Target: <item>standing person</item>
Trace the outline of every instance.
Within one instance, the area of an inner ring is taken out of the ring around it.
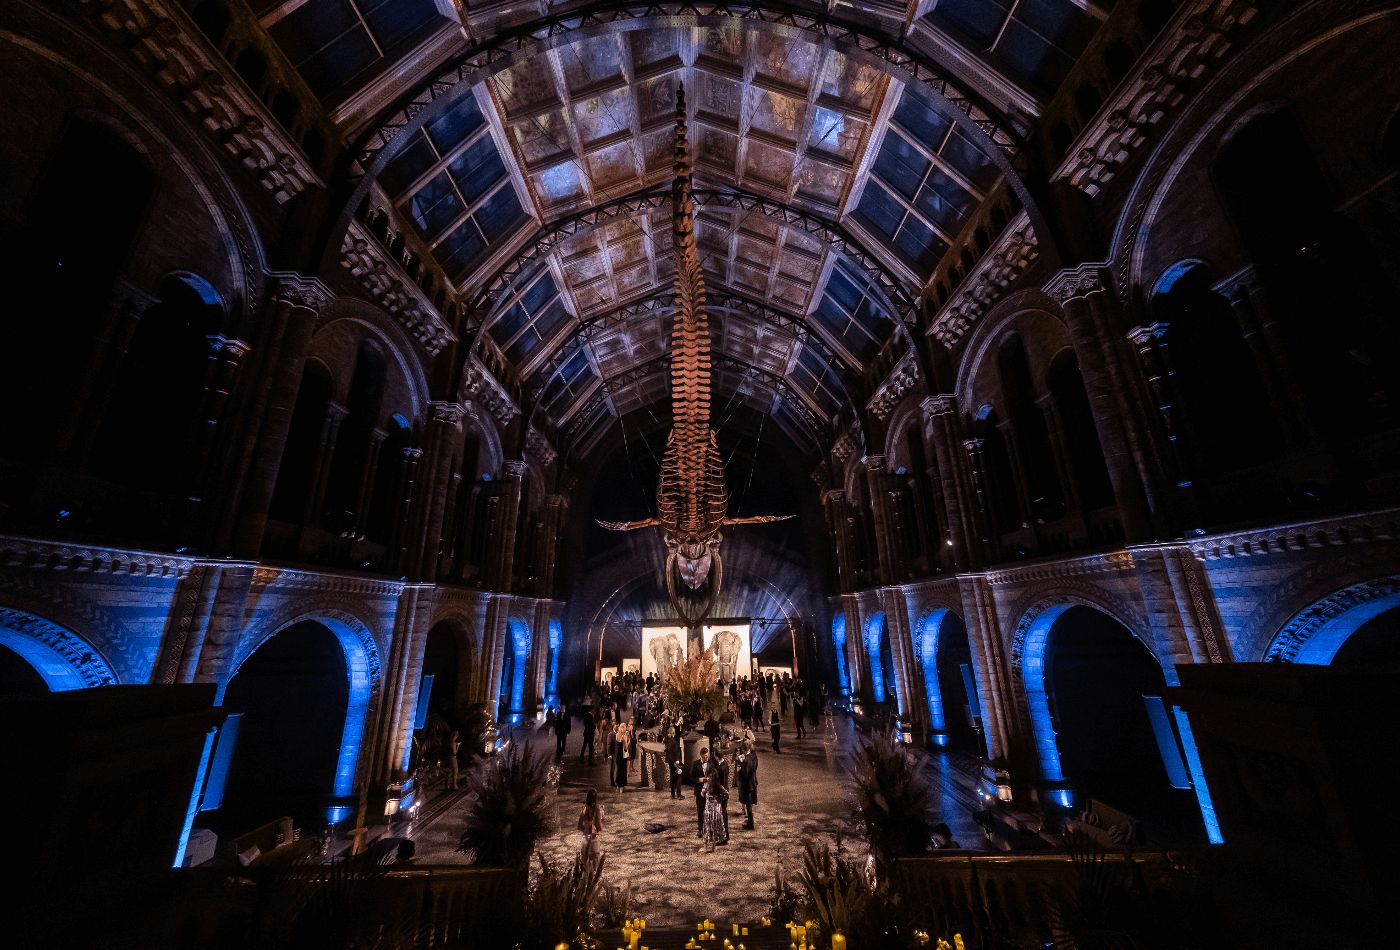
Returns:
[[[757,755],[751,743],[745,743],[738,756],[737,780],[740,802],[744,809],[746,820],[744,826],[744,830],[754,830],[755,826],[753,806],[758,802]]]
[[[775,753],[780,753],[781,723],[778,710],[774,709],[771,713],[770,727],[772,743],[772,747]]]
[[[670,795],[672,799],[678,799],[682,797],[681,791],[682,773],[682,747],[678,737],[671,729],[667,727],[666,731],[664,758],[669,778]]]
[[[457,790],[459,785],[460,769],[460,752],[462,743],[459,730],[453,730],[450,736],[448,744],[449,748],[450,790]]]
[[[638,759],[637,752],[637,736],[635,722],[628,722],[626,726],[627,757],[629,772],[636,772]]]
[[[712,712],[708,716],[703,727],[703,734],[708,738],[708,747],[712,756],[716,753],[716,745],[720,732],[720,727]]]
[[[701,746],[699,757],[690,767],[690,776],[694,791],[697,820],[697,836],[703,839],[705,826],[705,803],[704,792],[706,780],[711,770],[710,752],[708,746]]]
[[[566,752],[567,738],[571,730],[571,718],[567,705],[561,707],[554,723],[554,728],[556,739],[556,751],[555,760],[557,764],[562,764]]]
[[[716,845],[728,844],[727,825],[725,819],[725,805],[728,795],[728,791],[722,780],[721,772],[717,769],[713,769],[707,775],[703,786],[704,808],[702,824],[702,837],[705,851],[712,851]]]
[[[781,712],[784,717],[788,714],[789,700],[789,689],[785,683],[778,687]]]
[[[583,843],[582,850],[585,858],[596,856],[597,846],[596,840],[602,829],[602,811],[597,799],[596,789],[590,788],[587,793],[586,800],[577,819],[578,830],[583,833]]]
[[[619,722],[614,731],[613,735],[615,747],[614,768],[616,779],[615,783],[620,795],[628,784],[628,738],[626,726]]]
[[[588,752],[588,766],[594,766],[594,745],[596,725],[591,706],[586,706],[583,711],[582,718],[583,741],[580,752],[579,761],[580,766],[584,761],[584,750]]]
[[[796,690],[793,696],[793,709],[796,732],[796,738],[800,739],[804,738],[806,734],[805,715],[805,699],[800,690]]]

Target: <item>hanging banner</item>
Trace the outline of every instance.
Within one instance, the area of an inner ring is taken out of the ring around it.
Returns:
[[[746,621],[729,621],[718,624],[707,625],[702,628],[702,641],[705,648],[714,650],[720,670],[720,678],[726,683],[734,681],[737,676],[748,675],[752,667],[751,656],[751,625]]]
[[[643,677],[654,675],[663,680],[671,668],[685,658],[687,638],[685,628],[673,624],[642,624],[642,641],[641,672]]]

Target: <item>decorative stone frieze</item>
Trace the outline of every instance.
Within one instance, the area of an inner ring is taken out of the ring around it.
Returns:
[[[908,353],[898,362],[867,403],[867,409],[880,420],[887,419],[903,398],[914,386],[921,376],[913,354]]]
[[[541,465],[547,468],[555,462],[558,454],[545,435],[533,426],[527,431],[526,442],[527,450],[539,461]]]
[[[861,440],[860,430],[856,424],[852,424],[833,442],[832,451],[839,462],[844,463],[853,455]]]
[[[54,542],[0,534],[0,567],[137,576],[178,578],[184,576],[195,562],[194,558],[151,552]]]
[[[102,30],[180,104],[191,113],[210,136],[254,176],[282,204],[309,187],[325,187],[308,157],[192,22],[176,0],[81,0]]]
[[[318,278],[290,271],[279,271],[270,274],[273,297],[294,307],[320,312],[335,296]]]
[[[1353,516],[1294,523],[1200,538],[1189,543],[1190,549],[1195,556],[1207,561],[1228,558],[1241,558],[1320,548],[1400,540],[1400,509],[1393,508]]]
[[[1164,126],[1196,88],[1241,46],[1241,33],[1258,17],[1259,9],[1256,0],[1199,0],[1183,5],[1169,26],[1159,35],[1089,125],[1085,127],[1052,178],[1064,180],[1091,196],[1095,196],[1135,158],[1141,154],[1157,128]]]
[[[333,593],[378,596],[397,596],[405,586],[401,581],[377,579],[370,577],[324,571],[301,570],[260,564],[253,572],[252,584],[254,588],[275,587],[288,590],[329,592]]]
[[[1085,263],[1074,267],[1059,271],[1045,286],[1045,291],[1062,306],[1072,300],[1086,297],[1094,293],[1106,290],[1108,286],[1108,275],[1105,264],[1099,263]]]
[[[990,572],[986,575],[993,587],[1046,581],[1055,579],[1080,576],[1131,573],[1134,568],[1134,559],[1131,551],[1119,550],[1084,557],[1061,559],[1051,562],[1029,565]]]
[[[979,319],[1006,293],[1039,256],[1038,239],[1024,210],[1004,230],[934,317],[927,332],[951,349]]]
[[[376,302],[387,311],[433,356],[456,338],[432,303],[417,285],[360,222],[353,220],[342,241],[340,262]]]
[[[464,369],[462,386],[463,398],[471,400],[488,411],[502,427],[507,426],[520,414],[520,410],[509,393],[494,376],[488,367],[472,356]]]

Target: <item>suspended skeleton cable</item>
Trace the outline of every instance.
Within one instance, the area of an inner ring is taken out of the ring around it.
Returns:
[[[723,465],[711,419],[711,342],[705,300],[705,282],[696,243],[695,211],[683,84],[678,88],[675,135],[675,175],[672,188],[672,243],[676,269],[670,369],[671,379],[672,426],[662,460],[655,517],[633,522],[599,522],[607,529],[627,531],[645,527],[661,527],[667,551],[663,575],[672,606],[696,637],[700,622],[711,613],[723,585],[723,562],[719,551],[724,526],[780,520],[790,516],[729,517]],[[684,602],[676,578],[693,592],[708,587],[697,608]]]

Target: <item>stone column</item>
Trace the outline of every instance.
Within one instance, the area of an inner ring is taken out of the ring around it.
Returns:
[[[88,465],[94,441],[110,406],[111,397],[117,383],[122,365],[142,315],[158,302],[158,298],[147,293],[124,279],[118,279],[88,359],[86,371],[77,378],[75,392],[54,444],[54,458],[67,459],[75,468],[84,469]]]
[[[244,356],[248,353],[249,345],[243,341],[216,334],[205,337],[209,345],[208,364],[200,414],[190,441],[191,450],[185,455],[187,471],[182,481],[192,502],[197,505],[203,501],[214,463],[214,449],[223,430],[231,393]]]
[[[356,493],[350,534],[363,539],[368,528],[383,446],[389,434],[383,429],[376,427],[371,429],[367,446],[365,461]],[[394,481],[397,487],[399,479],[395,477]],[[397,460],[391,460],[389,464],[393,465]],[[395,474],[390,470],[391,477]]]
[[[929,423],[932,434],[933,451],[940,479],[939,490],[946,516],[947,537],[937,542],[950,550],[956,570],[966,570],[976,561],[974,554],[980,534],[975,523],[977,500],[965,462],[965,456],[959,447],[962,441],[956,399],[953,395],[928,396],[920,405]]]
[[[1051,447],[1057,474],[1063,489],[1067,509],[1073,512],[1082,512],[1082,507],[1077,480],[1068,447],[1065,443],[1065,435],[1059,408],[1052,393],[1047,392],[1036,399],[1045,420],[1048,439]]]
[[[1150,625],[1155,652],[1166,674],[1169,685],[1176,685],[1176,668],[1186,664],[1231,662],[1231,656],[1222,621],[1203,565],[1187,547],[1179,545],[1155,545],[1132,548],[1132,556]]]
[[[989,758],[1009,760],[1011,745],[1015,734],[1013,725],[1016,721],[1009,677],[1014,675],[1007,667],[1003,656],[1001,634],[989,581],[985,575],[964,575],[958,579],[964,618],[971,649],[971,665],[977,687],[986,750]]]
[[[505,475],[504,490],[498,499],[497,515],[492,536],[490,563],[484,567],[484,575],[489,578],[487,587],[500,591],[510,591],[513,585],[513,573],[520,505],[526,468],[524,460],[507,460],[502,465]]]
[[[846,620],[846,655],[851,697],[864,696],[868,697],[870,677],[869,658],[864,645],[864,634],[857,596],[849,593],[840,597],[840,607]]]
[[[885,456],[871,455],[861,459],[865,469],[870,496],[877,550],[877,574],[879,583],[883,585],[896,583],[903,578],[903,566],[899,543],[899,539],[895,537],[896,526],[892,511],[887,484]]]
[[[1147,470],[1134,421],[1132,395],[1118,363],[1113,334],[1109,333],[1109,294],[1106,284],[1107,276],[1100,265],[1085,265],[1060,272],[1046,287],[1047,292],[1059,302],[1064,311],[1108,469],[1126,537],[1130,540],[1147,538],[1152,532],[1147,481],[1144,474]]]
[[[349,412],[348,408],[336,402],[328,402],[325,406],[312,468],[311,477],[300,521],[300,528],[319,526],[325,503],[325,498],[340,427]]]
[[[427,581],[436,579],[443,554],[444,525],[448,517],[449,500],[453,492],[451,472],[453,462],[462,452],[464,408],[459,402],[431,402],[423,457],[417,476],[417,489],[413,493],[412,517],[408,519],[412,527],[403,561],[403,569],[411,576]]]
[[[247,600],[255,565],[248,562],[199,560],[179,580],[172,601],[171,611],[152,678],[154,684],[169,684],[213,681],[222,670],[217,663],[204,664],[207,643],[212,646],[208,653],[227,659],[243,627]],[[206,680],[197,679],[202,666]]]
[[[409,547],[417,548],[427,542],[421,532],[421,521],[410,525],[409,519],[413,512],[415,489],[424,452],[421,448],[410,446],[403,448],[397,461],[399,466],[392,498],[393,510],[391,517],[390,537],[387,542],[390,564],[401,573],[405,572],[409,560],[417,561],[417,549],[410,556]]]
[[[1126,335],[1137,353],[1166,437],[1166,451],[1162,460],[1169,476],[1180,492],[1184,514],[1190,512],[1192,523],[1198,523],[1199,506],[1195,494],[1195,475],[1200,470],[1199,443],[1192,431],[1192,421],[1180,408],[1180,394],[1177,389],[1169,351],[1169,323],[1155,322],[1149,325],[1132,328]]]
[[[998,513],[993,510],[993,496],[985,460],[985,441],[978,437],[963,440],[962,445],[970,474],[973,495],[975,499],[980,547],[984,557],[994,558],[999,550],[999,534]]]
[[[1242,335],[1250,350],[1270,403],[1274,408],[1290,448],[1299,449],[1321,444],[1309,406],[1309,401],[1296,374],[1287,344],[1280,329],[1273,319],[1253,266],[1248,266],[1212,288],[1230,302]]]
[[[836,584],[838,591],[845,592],[853,589],[853,568],[848,534],[846,528],[846,504],[844,491],[837,489],[829,489],[822,492],[821,501],[832,543],[836,570]]]
[[[240,407],[241,435],[232,441],[229,455],[224,458],[227,479],[223,482],[217,516],[222,520],[213,532],[215,549],[226,549],[238,554],[256,555],[261,545],[270,504],[319,308],[332,298],[318,280],[297,275],[280,275],[270,302],[264,357],[253,376],[259,385]]]
[[[549,596],[555,594],[559,540],[564,530],[569,503],[568,496],[561,494],[552,494],[547,497],[543,544],[540,560],[540,588],[543,595]]]

